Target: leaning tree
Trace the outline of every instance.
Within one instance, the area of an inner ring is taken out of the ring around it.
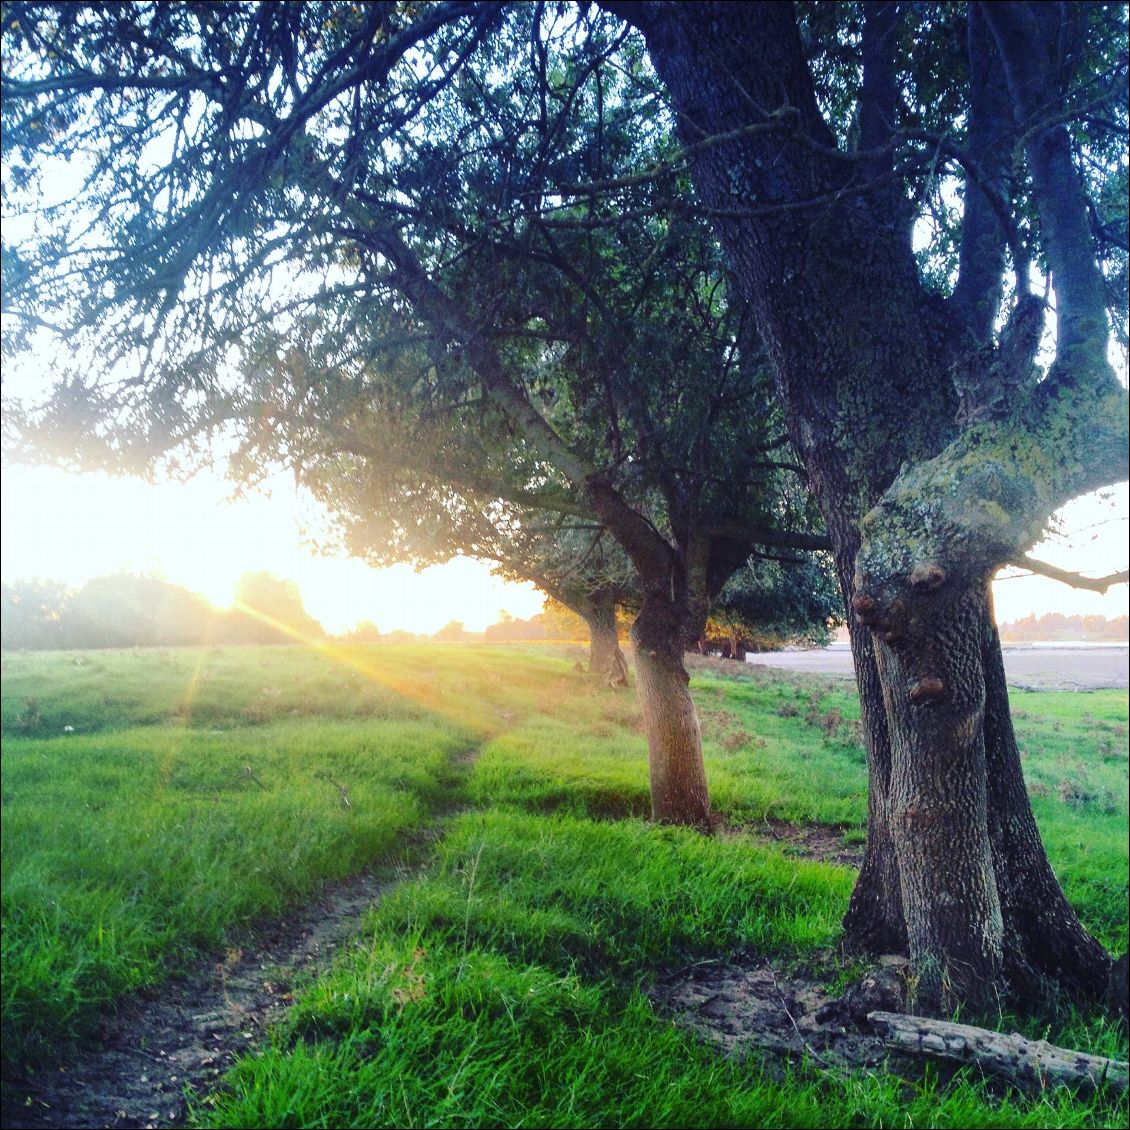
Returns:
[[[4,86],[9,197],[37,202],[36,212],[8,225],[7,296],[26,324],[50,317],[87,353],[46,403],[21,416],[24,437],[81,459],[148,462],[217,428],[234,428],[242,457],[280,459],[317,486],[362,464],[359,495],[343,477],[326,490],[363,507],[365,476],[394,490],[415,537],[431,506],[451,510],[469,497],[593,517],[631,559],[641,600],[633,631],[656,819],[708,826],[711,816],[698,726],[682,654],[700,635],[710,601],[754,546],[817,548],[825,536],[793,525],[809,517],[806,499],[777,485],[796,473],[770,401],[762,352],[703,220],[656,205],[656,185],[633,171],[669,142],[665,123],[640,124],[658,92],[638,43],[606,15],[490,6],[231,5],[139,5],[122,8],[14,5],[4,24],[11,62]],[[623,176],[634,189],[629,210],[594,201],[544,214],[546,201],[577,175]],[[73,199],[53,200],[49,182],[64,157],[84,180]]]
[[[1034,994],[1045,978],[1092,999],[1105,990],[1110,958],[1079,924],[1048,864],[1029,806],[1010,716],[988,582],[1002,564],[1023,559],[1058,505],[1127,475],[1127,393],[1107,361],[1112,329],[1126,347],[1126,7],[1112,4],[740,4],[612,3],[607,5],[644,32],[651,58],[673,99],[691,173],[768,349],[791,433],[825,517],[851,615],[852,640],[867,730],[870,773],[868,845],[845,925],[849,941],[878,951],[909,948],[925,1004],[986,1000],[1006,986]],[[1053,316],[1054,346],[1046,358],[1038,352],[1045,326]]]

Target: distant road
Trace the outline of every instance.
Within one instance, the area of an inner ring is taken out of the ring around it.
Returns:
[[[1078,690],[1114,689],[1130,687],[1130,647],[1123,645],[1108,647],[1080,645],[1006,647],[1003,653],[1007,679],[1010,685],[1023,688]],[[834,644],[827,648],[751,654],[747,660],[752,664],[851,678],[853,673],[850,651],[847,644]]]

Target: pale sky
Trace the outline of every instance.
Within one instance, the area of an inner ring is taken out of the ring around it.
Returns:
[[[264,571],[298,583],[308,611],[330,632],[345,631],[363,620],[372,620],[383,633],[397,629],[430,634],[455,619],[473,632],[497,621],[502,608],[521,619],[542,610],[543,598],[531,585],[511,585],[494,576],[488,564],[463,558],[417,574],[409,564],[376,570],[353,558],[317,556],[306,543],[302,527],[318,524],[313,502],[300,500],[291,481],[284,479],[272,484],[271,496],[257,495],[229,503],[230,483],[204,474],[185,484],[156,484],[98,474],[74,474],[47,468],[6,467],[0,479],[1,504],[0,575],[5,582],[36,577],[59,579],[76,588],[93,576],[124,571],[150,573],[199,593],[220,607],[230,605],[238,578],[245,572]]]
[[[418,574],[407,564],[377,571],[352,558],[316,556],[302,532],[319,524],[314,502],[301,499],[288,478],[273,483],[271,497],[257,495],[229,503],[230,483],[203,474],[187,484],[148,484],[139,480],[16,466],[5,468],[0,481],[0,578],[7,582],[35,577],[59,579],[76,588],[93,576],[121,571],[148,572],[200,593],[221,607],[230,603],[238,577],[245,572],[266,571],[298,583],[308,611],[333,633],[370,619],[384,633],[398,628],[430,635],[452,619],[477,632],[497,620],[501,609],[523,619],[540,611],[543,599],[531,585],[510,585],[491,575],[489,565],[461,558]],[[1128,491],[1123,484],[1104,503],[1090,495],[1061,511],[1063,535],[1043,544],[1033,554],[1059,567],[1101,576],[1127,567]],[[1120,584],[1103,597],[1039,577],[999,580],[994,587],[999,621],[1052,611],[1115,616],[1128,614],[1128,587]]]

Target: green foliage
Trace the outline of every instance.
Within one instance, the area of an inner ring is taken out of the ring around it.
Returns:
[[[73,594],[69,587],[60,582],[33,580],[0,585],[0,615],[0,640],[4,649],[34,647],[57,648],[65,646],[62,630],[62,613]]]
[[[763,354],[707,224],[690,211],[686,176],[633,177],[672,152],[671,121],[639,42],[602,11],[514,8],[335,10],[251,18],[253,9],[230,4],[221,22],[192,8],[139,5],[120,11],[23,7],[5,30],[17,62],[5,94],[7,156],[11,179],[33,193],[55,131],[78,123],[66,113],[43,132],[38,78],[86,67],[103,76],[66,95],[86,123],[65,157],[96,165],[77,200],[52,213],[60,234],[85,206],[98,212],[111,255],[90,251],[80,301],[63,243],[18,233],[26,264],[11,290],[54,306],[74,347],[90,342],[82,376],[67,377],[48,403],[18,405],[11,432],[41,457],[65,453],[88,464],[149,465],[166,458],[195,461],[219,427],[236,437],[235,473],[250,480],[278,463],[292,469],[338,516],[338,540],[372,561],[431,561],[462,552],[498,561],[506,574],[533,580],[577,611],[597,589],[633,605],[673,569],[712,597],[766,532],[820,525],[792,467],[767,454],[787,446]],[[627,206],[549,204],[578,179],[627,176]],[[223,96],[201,77],[234,55],[256,60]],[[639,578],[641,527],[660,539]],[[179,92],[166,99],[151,89],[154,68]],[[600,507],[590,487],[597,478],[616,499]],[[153,57],[114,48],[143,37]],[[323,25],[357,27],[342,44]],[[162,173],[138,180],[135,169],[157,161]],[[142,365],[128,395],[116,382]]]
[[[794,557],[785,560],[753,558],[732,576],[713,603],[707,624],[706,639],[712,651],[715,647],[727,658],[740,659],[748,651],[774,650],[792,641],[823,645],[829,642],[832,628],[845,623],[843,603],[830,558],[825,554],[813,554],[803,558]]]

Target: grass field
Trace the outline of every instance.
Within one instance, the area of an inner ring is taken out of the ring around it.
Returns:
[[[129,990],[153,985],[223,945],[252,922],[302,903],[331,880],[401,856],[412,833],[446,813],[426,871],[396,887],[366,918],[362,945],[309,985],[268,1047],[242,1061],[220,1093],[195,1107],[198,1124],[261,1126],[724,1126],[1124,1126],[1126,1104],[1008,1093],[961,1073],[944,1084],[930,1071],[909,1081],[884,1072],[829,1076],[810,1065],[723,1058],[653,1009],[642,991],[658,969],[710,958],[767,957],[791,966],[823,967],[852,883],[851,869],[797,856],[793,846],[764,835],[767,821],[833,826],[846,845],[862,841],[866,777],[854,695],[828,680],[713,664],[694,677],[714,802],[730,830],[714,839],[648,824],[646,749],[633,695],[593,689],[568,659],[550,651],[406,645],[312,652],[287,647],[5,655],[3,676],[3,1049],[9,1071],[90,1032],[99,1012]],[[1088,926],[1117,953],[1127,949],[1127,693],[1020,693],[1013,702],[1035,810],[1056,869]],[[1126,1037],[1105,1023],[1065,1016],[1045,1018],[1037,1035],[1125,1059]]]

